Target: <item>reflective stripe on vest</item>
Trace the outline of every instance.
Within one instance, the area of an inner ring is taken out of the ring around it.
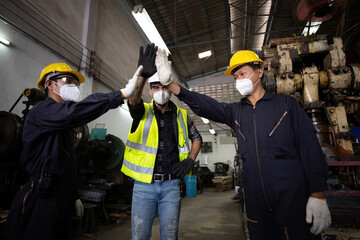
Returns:
[[[189,152],[189,145],[188,138],[187,123],[185,126],[185,122],[183,117],[181,109],[180,111],[179,109],[180,113],[181,114],[177,114],[180,124],[180,126],[182,129],[183,130],[182,133],[185,140],[185,145],[183,146],[178,146],[179,153],[185,153]],[[186,115],[186,112],[185,113]]]
[[[139,144],[139,143],[132,142],[129,140],[127,140],[126,146],[127,146],[134,149],[140,150],[144,152],[156,155],[157,151],[157,148],[150,147],[143,144]]]
[[[149,109],[147,113],[147,117],[145,123],[143,131],[143,137],[141,145],[140,143],[133,142],[128,139],[126,143],[126,147],[127,146],[130,148],[135,149],[148,153],[156,155],[157,151],[157,148],[151,147],[146,145],[149,135],[151,124],[153,120],[154,115],[153,113],[153,109],[151,105],[149,105]]]
[[[133,170],[132,171],[144,174],[151,174],[151,176],[153,172],[153,168],[149,168],[138,166],[128,161],[124,161],[123,164],[124,165],[129,169]]]

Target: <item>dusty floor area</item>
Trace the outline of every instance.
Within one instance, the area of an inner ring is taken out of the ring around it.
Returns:
[[[232,240],[249,239],[246,227],[244,223],[245,216],[241,209],[240,204],[232,199],[234,196],[234,191],[230,190],[222,192],[217,192],[215,188],[206,188],[202,194],[198,193],[195,198],[182,198],[182,205],[179,229],[179,240]],[[360,240],[360,216],[334,216],[331,227],[322,234],[322,240]],[[93,239],[102,240],[125,239],[131,240],[131,223],[130,216],[126,214],[121,220],[108,226],[101,226],[96,233],[88,235],[84,234],[78,239]],[[153,224],[151,240],[160,240],[158,217],[156,217]]]

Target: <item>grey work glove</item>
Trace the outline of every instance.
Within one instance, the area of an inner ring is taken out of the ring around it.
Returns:
[[[155,64],[157,69],[158,74],[161,84],[165,86],[170,84],[172,82],[171,75],[171,61],[168,61],[168,58],[165,49],[159,49],[156,54]]]
[[[79,218],[81,218],[82,217],[84,212],[84,208],[82,203],[80,199],[77,199],[75,202],[75,216]]]
[[[138,66],[142,65],[143,66],[143,70],[141,74],[142,77],[147,78],[151,77],[157,70],[156,71],[155,60],[156,54],[158,47],[153,43],[151,44],[147,44],[145,52],[143,52],[143,46],[140,47],[140,50],[138,62]]]
[[[306,207],[306,222],[310,224],[311,222],[312,224],[312,228],[311,226],[310,232],[316,235],[320,234],[321,232],[325,230],[330,226],[331,222],[331,217],[329,209],[326,200],[319,199],[311,197],[309,197]]]
[[[184,177],[191,169],[194,163],[194,160],[192,158],[188,157],[187,158],[180,162],[174,165],[172,169],[172,174],[176,176],[178,178],[184,178]]]
[[[137,84],[138,79],[143,69],[143,66],[140,65],[136,71],[132,79],[130,79],[125,87],[126,88],[124,88],[120,90],[122,93],[122,97],[125,99],[127,99],[133,96],[136,90]]]

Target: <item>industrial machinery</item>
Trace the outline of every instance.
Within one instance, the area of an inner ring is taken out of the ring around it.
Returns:
[[[360,213],[358,205],[360,201],[360,147],[359,143],[360,137],[360,63],[346,64],[346,59],[341,38],[322,35],[313,35],[315,36],[299,37],[295,36],[290,38],[272,39],[267,46],[263,47],[264,66],[267,71],[263,83],[264,88],[273,93],[290,95],[296,98],[302,105],[312,122],[316,130],[318,138],[329,167],[329,179],[328,183],[329,189],[326,193],[330,208],[333,207],[332,213],[339,211],[343,213],[347,211]]]
[[[12,199],[20,187],[26,180],[26,175],[19,167],[19,162],[22,145],[21,137],[22,133],[23,123],[31,107],[38,102],[45,99],[45,94],[39,90],[34,88],[33,89],[25,88],[9,111],[0,111],[0,184],[0,209],[9,209]],[[26,96],[27,100],[22,102],[25,104],[25,108],[22,112],[23,116],[21,117],[11,112],[12,111],[21,98]]]
[[[130,210],[132,193],[133,181],[119,171],[122,165],[125,148],[124,142],[119,138],[111,134],[106,134],[106,128],[96,128],[92,129],[90,136],[87,129],[83,130],[80,128],[77,134],[86,136],[79,145],[76,154],[78,164],[79,188],[78,190],[80,198],[84,204],[85,210],[85,214],[83,220],[83,231],[89,234],[93,234],[97,231],[97,227],[102,224],[110,224],[112,219],[117,221],[121,213]]]

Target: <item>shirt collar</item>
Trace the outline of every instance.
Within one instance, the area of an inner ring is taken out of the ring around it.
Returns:
[[[263,96],[259,101],[262,100],[269,100],[273,98],[274,98],[274,94],[266,91],[264,95]],[[245,97],[240,100],[242,103],[250,103],[250,102],[247,97]]]
[[[174,109],[175,105],[170,99],[168,103],[169,105],[169,109],[165,112],[173,112],[173,108],[174,110],[175,108]],[[154,100],[152,98],[152,105],[155,112],[161,112],[156,105]]]

